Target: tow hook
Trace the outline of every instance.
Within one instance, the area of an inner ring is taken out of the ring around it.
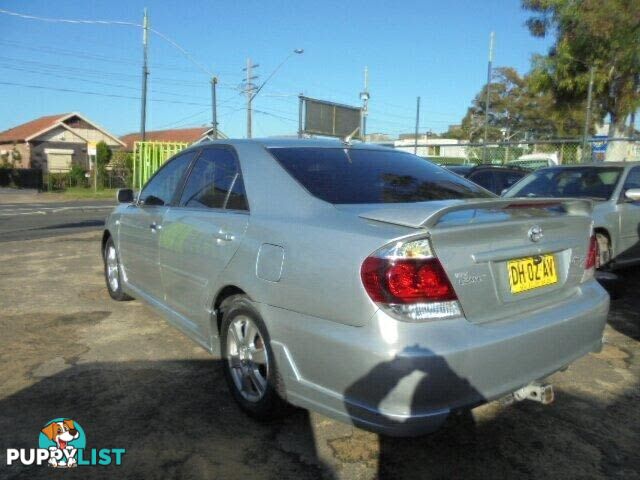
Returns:
[[[533,382],[528,385],[512,393],[514,401],[532,400],[546,405],[552,403],[554,399],[554,392],[552,384],[544,384]]]

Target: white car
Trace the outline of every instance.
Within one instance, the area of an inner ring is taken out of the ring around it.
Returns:
[[[514,165],[535,170],[535,169],[559,165],[559,161],[557,151],[552,153],[533,153],[524,155],[514,160],[507,162],[508,165]]]

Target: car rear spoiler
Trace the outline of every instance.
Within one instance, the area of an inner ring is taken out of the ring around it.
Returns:
[[[393,206],[368,212],[361,213],[359,216],[363,218],[416,228],[434,228],[443,217],[453,212],[472,210],[503,210],[519,208],[539,208],[562,207],[568,215],[583,216],[591,216],[592,210],[592,200],[565,198],[537,198],[533,199],[523,198],[501,198],[497,199],[445,202],[433,202],[421,204],[403,205],[405,208]]]

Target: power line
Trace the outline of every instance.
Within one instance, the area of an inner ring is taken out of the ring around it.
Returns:
[[[142,97],[116,94],[111,94],[91,91],[52,87],[39,85],[26,84],[13,82],[0,81],[0,85],[16,86],[35,89],[47,90],[60,92],[81,94],[105,97],[135,100],[140,100]],[[160,103],[177,104],[199,106],[208,106],[208,104],[192,102],[186,102],[174,100],[162,99],[153,99],[150,101]]]
[[[253,109],[253,112],[283,120],[292,122],[297,123],[298,123],[298,119],[295,119],[282,116],[278,115],[268,112],[260,110]]]
[[[22,64],[31,64],[37,67],[55,71],[56,72],[63,68],[68,71],[73,71],[80,72],[84,75],[89,75],[102,77],[106,76],[117,77],[123,81],[139,82],[139,75],[126,72],[106,72],[101,70],[85,68],[76,66],[70,67],[60,64],[56,64],[16,58],[0,56],[0,60]],[[175,85],[202,87],[206,85],[201,82],[192,82],[178,78],[158,77],[154,77],[154,82]],[[127,80],[121,77],[127,77],[132,79]]]
[[[36,16],[24,14],[3,9],[0,9],[0,14],[4,14],[29,20],[41,21],[51,23],[81,24],[82,25],[114,25],[140,28],[144,28],[144,25],[135,22],[108,20],[92,20],[66,19]],[[148,30],[160,37],[179,51],[192,63],[202,71],[209,77],[216,76],[199,62],[184,48],[168,36],[154,28],[148,27]]]
[[[55,73],[26,69],[18,67],[8,66],[0,63],[0,69],[4,69],[36,74],[37,75],[45,75],[49,77],[54,77],[64,79],[70,79],[81,82],[112,87],[138,91],[140,89],[134,86],[110,83],[97,80],[82,78]],[[183,98],[187,97],[197,99],[204,99],[203,96],[186,95],[182,93],[165,91],[163,90],[156,90],[154,89],[150,91],[154,93],[180,97]]]

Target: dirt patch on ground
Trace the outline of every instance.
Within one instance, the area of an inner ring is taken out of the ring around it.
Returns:
[[[243,415],[230,400],[218,361],[178,333],[141,302],[113,302],[105,291],[99,248],[99,232],[24,242],[5,242],[0,257],[0,433],[0,452],[7,448],[34,448],[43,422],[60,415],[75,418],[84,427],[90,446],[127,448],[123,465],[64,473],[76,478],[180,478],[325,479],[564,478],[640,478],[640,417],[637,412],[640,398],[639,325],[640,297],[631,294],[613,302],[603,352],[582,358],[566,371],[552,376],[558,398],[551,407],[527,402],[508,406],[495,402],[450,419],[444,428],[431,436],[409,439],[386,438],[310,413],[294,409],[286,419],[262,424]],[[50,478],[52,472],[45,467],[2,467],[0,478]],[[625,273],[628,292],[640,291],[639,271]]]

